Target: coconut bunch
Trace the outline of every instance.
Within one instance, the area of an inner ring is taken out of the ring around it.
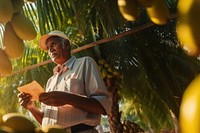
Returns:
[[[124,18],[129,21],[134,21],[139,18],[140,12],[143,8],[145,8],[149,17],[152,22],[159,25],[163,25],[167,23],[169,19],[169,10],[167,6],[167,4],[165,0],[118,0],[118,6],[121,13]]]
[[[61,127],[57,125],[53,126],[37,127],[35,126],[33,122],[21,114],[17,113],[9,113],[2,115],[0,119],[0,133],[67,133],[64,128]]]
[[[37,33],[33,24],[24,14],[23,10],[24,0],[0,0],[0,23],[2,23],[5,27],[3,39],[3,45],[4,47],[0,49],[0,58],[1,62],[0,69],[0,75],[4,75],[6,76],[11,74],[12,72],[12,68],[11,59],[15,59],[19,58],[23,55],[24,47],[24,40],[31,40],[35,38],[37,34]],[[30,1],[28,2],[33,2],[37,0],[28,0]]]
[[[98,66],[101,73],[101,75],[103,79],[108,78],[122,78],[122,76],[120,72],[118,72],[120,71],[116,69],[111,67],[109,63],[104,59],[99,59],[98,62]]]

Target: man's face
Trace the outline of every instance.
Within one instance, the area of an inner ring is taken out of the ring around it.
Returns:
[[[48,38],[46,42],[46,46],[47,46],[48,53],[53,62],[55,62],[57,64],[61,64],[61,65],[69,58],[69,54],[70,50],[69,51],[70,46],[71,45],[67,44],[66,43],[62,38],[55,36]]]

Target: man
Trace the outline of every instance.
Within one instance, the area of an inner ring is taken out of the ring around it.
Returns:
[[[34,104],[31,100],[31,95],[29,94],[21,93],[18,95],[20,104],[31,112],[36,119],[42,126],[53,125],[60,125],[67,130],[71,130],[72,133],[92,133],[97,132],[94,127],[100,124],[101,114],[105,115],[110,113],[111,107],[111,98],[108,93],[106,89],[105,85],[102,79],[96,63],[92,58],[88,57],[77,58],[71,55],[71,42],[67,36],[63,32],[55,30],[48,34],[41,37],[39,41],[40,47],[43,50],[48,51],[48,53],[53,62],[58,65],[54,68],[54,74],[48,81],[46,85],[46,92],[41,94],[39,97],[42,106],[41,110],[37,109]]]

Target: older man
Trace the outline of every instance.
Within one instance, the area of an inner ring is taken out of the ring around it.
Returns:
[[[41,110],[37,109],[34,104],[31,100],[31,94],[21,93],[18,95],[20,104],[31,112],[36,119],[42,126],[51,125],[59,125],[69,131],[69,130],[73,133],[92,133],[97,132],[94,127],[100,124],[101,114],[105,115],[110,113],[111,107],[111,98],[108,92],[102,79],[99,71],[97,65],[93,59],[89,57],[76,58],[75,56],[71,56],[71,42],[67,36],[62,32],[57,30],[51,32],[48,34],[41,37],[39,41],[40,47],[43,50],[48,51],[48,53],[53,62],[58,65],[54,68],[54,74],[48,81],[46,85],[46,92],[40,95],[39,100],[42,104]]]

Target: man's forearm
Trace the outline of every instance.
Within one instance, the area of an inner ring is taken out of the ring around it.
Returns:
[[[85,110],[92,113],[104,114],[105,116],[106,112],[102,106],[96,99],[92,98],[82,97],[77,95],[69,94],[68,95],[68,104],[70,104],[75,107]]]
[[[36,108],[30,108],[29,110],[37,121],[41,124],[42,124],[42,120],[44,115],[45,114]]]
[[[63,92],[57,91],[54,91],[50,92],[41,94],[40,98],[40,102],[42,102],[46,104],[46,105],[55,106],[61,106],[67,104],[71,105],[75,107],[92,113],[102,114],[106,114],[106,112],[102,106],[96,99],[92,98],[90,98],[74,94],[70,93]]]

